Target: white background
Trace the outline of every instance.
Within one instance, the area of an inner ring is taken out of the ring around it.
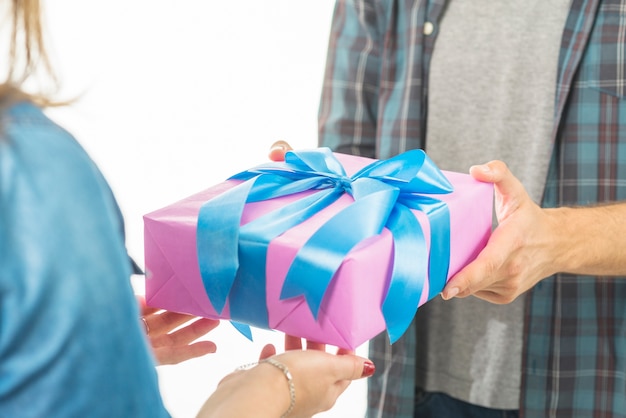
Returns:
[[[316,120],[333,0],[255,0],[221,1],[110,0],[106,2],[71,0],[44,1],[53,62],[63,81],[65,97],[80,95],[80,100],[68,108],[50,110],[49,114],[76,135],[107,177],[118,199],[127,224],[127,241],[130,254],[143,266],[143,215],[210,186],[239,171],[265,161],[269,146],[277,139],[287,140],[296,148],[316,147]],[[222,376],[242,364],[256,360],[261,347],[267,342],[274,342],[282,349],[282,335],[266,331],[255,331],[255,343],[250,343],[225,322],[209,338],[218,344],[218,353],[175,366],[158,367],[165,403],[174,418],[192,417]],[[365,410],[365,381],[358,381],[349,388],[332,411],[319,415],[325,417],[361,417]],[[364,345],[357,352],[366,356],[367,349]]]

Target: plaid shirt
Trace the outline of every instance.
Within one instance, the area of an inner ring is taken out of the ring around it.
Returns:
[[[333,18],[319,120],[320,143],[337,151],[385,159],[408,149],[425,147],[428,75],[431,55],[446,0],[338,0]],[[562,38],[555,99],[554,146],[543,203],[545,207],[588,204],[626,199],[626,0],[573,0]],[[626,277],[608,278],[560,274],[542,281],[530,292],[526,309],[520,414],[524,417],[626,417]],[[415,346],[415,333],[412,325],[401,340],[390,347],[384,334],[370,342],[370,355],[377,364],[378,373],[369,382],[368,415],[387,417],[413,417]],[[434,32],[424,36],[425,22],[434,22]]]

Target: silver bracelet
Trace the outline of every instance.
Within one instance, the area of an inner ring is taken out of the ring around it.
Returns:
[[[290,400],[290,404],[287,410],[280,418],[285,418],[291,413],[295,406],[296,399],[295,388],[292,376],[287,366],[279,362],[272,358],[267,358],[259,363],[267,363],[272,365],[276,367],[282,371],[286,378],[289,388]]]

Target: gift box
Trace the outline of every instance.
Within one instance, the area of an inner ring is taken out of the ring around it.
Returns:
[[[488,240],[492,225],[493,188],[491,184],[478,182],[469,175],[439,170],[422,150],[412,150],[385,161],[333,153],[325,148],[287,153],[285,162],[264,164],[238,174],[219,184],[144,216],[146,283],[146,301],[149,306],[205,317],[231,320],[242,332],[247,333],[247,326],[278,330],[307,339],[344,348],[353,349],[386,330],[392,343],[401,336],[409,325],[418,307],[439,293],[448,279],[476,257]]]

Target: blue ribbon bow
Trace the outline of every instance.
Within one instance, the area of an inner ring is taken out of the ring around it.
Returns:
[[[452,192],[452,185],[422,150],[412,150],[387,160],[374,161],[349,178],[340,163],[328,148],[286,153],[285,162],[265,164],[240,173],[230,178],[245,181],[226,192],[204,203],[199,212],[197,224],[197,248],[200,271],[207,294],[217,312],[221,313],[228,299],[233,320],[269,329],[265,289],[266,253],[270,241],[330,205],[346,192],[355,200],[322,225],[299,250],[289,269],[281,293],[281,299],[303,296],[316,319],[326,291],[333,277],[350,250],[361,241],[378,234],[387,226],[393,235],[394,249],[393,267],[388,291],[382,309],[391,343],[395,342],[407,329],[417,309],[428,270],[429,284],[428,300],[441,292],[447,279],[450,251],[450,215],[446,203],[421,194],[440,194]],[[311,190],[315,192],[240,226],[244,203],[265,200]],[[430,257],[426,250],[426,240],[420,225],[411,209],[420,210],[427,215],[431,228]],[[245,326],[235,323],[236,327],[251,339],[250,330]]]

